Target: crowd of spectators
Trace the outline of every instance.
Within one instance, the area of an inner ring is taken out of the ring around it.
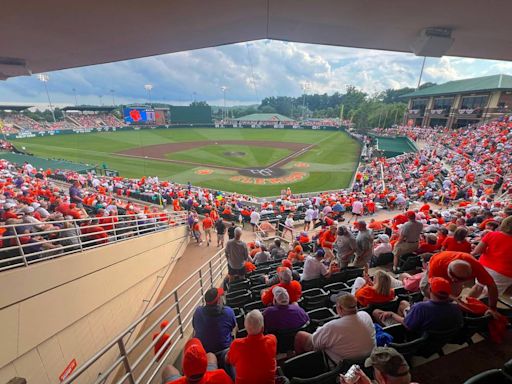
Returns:
[[[99,113],[97,114],[76,114],[70,115],[79,125],[81,127],[85,128],[110,127],[121,127],[126,125],[114,116],[110,114]]]
[[[151,208],[146,204],[134,203],[102,192],[88,190],[76,179],[69,189],[52,180],[53,171],[33,168],[32,164],[16,165],[4,160],[0,160],[0,267],[21,263],[19,259],[2,262],[4,260],[25,255],[28,261],[77,250],[90,246],[102,244],[159,229],[168,223],[172,224],[166,213],[156,207]]]
[[[229,266],[224,288],[212,288],[205,293],[205,305],[196,309],[193,324],[196,342],[204,347],[204,353],[211,353],[212,370],[221,368],[226,375],[222,382],[249,383],[273,383],[279,373],[276,369],[279,341],[285,331],[295,334],[287,354],[299,356],[310,351],[323,351],[334,366],[347,361],[365,361],[374,368],[372,374],[379,383],[410,383],[409,365],[400,353],[391,348],[381,348],[396,336],[387,334],[387,327],[399,325],[403,334],[411,338],[428,337],[429,333],[451,332],[454,341],[461,333],[467,316],[479,314],[487,316],[490,322],[502,325],[501,336],[505,332],[507,321],[497,310],[497,297],[512,287],[512,207],[494,206],[489,210],[475,205],[444,210],[431,209],[426,202],[421,208],[398,215],[385,226],[391,236],[382,233],[374,238],[373,234],[367,239],[359,239],[361,232],[365,232],[364,221],[358,218],[355,234],[345,226],[323,225],[319,233],[314,235],[312,253],[302,260],[290,255],[298,252],[293,242],[289,249],[282,249],[279,241],[267,246],[260,242],[243,242],[241,228],[235,226],[224,249]],[[328,292],[332,279],[348,267],[357,269],[359,243],[367,243],[370,248],[368,262],[379,258],[375,251],[385,243],[387,253],[394,252],[401,263],[410,258],[417,258],[418,262],[408,273],[392,274],[381,269],[368,273],[359,268],[361,276],[350,282],[349,289],[336,292],[326,298],[334,304],[335,313],[320,327],[311,327],[314,310],[308,309],[308,301],[302,288],[315,281]],[[368,383],[368,369],[354,368],[350,374],[340,375],[340,382]],[[259,289],[261,302],[253,310],[246,312],[243,323],[239,323],[237,314],[246,304],[253,307],[257,302],[236,301],[248,295],[253,297]],[[164,374],[164,383],[182,382],[183,378],[175,367],[169,366]],[[444,228],[447,234],[441,241],[436,240],[430,252],[419,255],[418,250],[429,236],[440,237],[445,233]],[[343,258],[347,264],[341,270],[332,266]],[[398,365],[383,364],[393,357]],[[260,358],[254,371],[254,353]],[[262,253],[266,253],[263,263],[257,261]],[[386,355],[386,359],[379,360],[375,354]],[[355,374],[360,381],[348,381]],[[332,244],[333,248],[330,253],[324,251]],[[244,291],[242,287],[249,287],[252,291]],[[234,303],[236,313],[228,303]],[[223,299],[225,288],[229,294]],[[418,295],[414,301],[410,295]],[[187,376],[185,365],[182,372]]]

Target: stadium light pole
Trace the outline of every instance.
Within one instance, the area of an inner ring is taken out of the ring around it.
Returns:
[[[144,88],[147,91],[148,95],[148,100],[150,107],[151,105],[151,92],[153,88],[153,85],[151,84],[146,84],[145,83]]]
[[[304,120],[305,114],[306,95],[306,93],[309,87],[309,83],[307,81],[302,84],[303,96],[303,101],[302,116],[302,120]]]
[[[50,110],[51,111],[54,122],[56,122],[56,120],[54,110],[51,101],[49,93],[47,86],[47,84],[49,80],[49,75],[46,73],[42,73],[38,75],[39,80],[42,82],[43,82],[47,96],[49,104]]]
[[[224,104],[223,113],[223,120],[225,120],[226,116],[226,92],[227,88],[226,86],[222,86],[221,89],[223,93],[223,106]]]
[[[117,105],[115,103],[115,91],[114,89],[110,89],[110,92],[112,96],[112,104],[113,106]]]
[[[76,90],[77,89],[73,88],[72,89],[74,96],[75,102],[75,106],[78,106],[77,97]]]

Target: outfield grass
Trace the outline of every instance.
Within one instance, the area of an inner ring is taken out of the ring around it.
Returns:
[[[182,183],[190,182],[194,184],[216,189],[250,194],[258,196],[274,196],[289,185],[250,185],[230,180],[237,172],[214,169],[211,175],[196,174],[197,170],[205,168],[146,159],[137,159],[119,156],[114,153],[128,149],[169,142],[181,142],[203,140],[249,140],[290,142],[316,144],[311,150],[295,159],[284,167],[294,171],[308,172],[308,178],[290,185],[294,193],[344,188],[348,186],[356,166],[359,152],[359,144],[344,132],[301,130],[185,128],[181,129],[164,129],[60,135],[12,140],[19,147],[25,146],[28,151],[39,156],[100,165],[105,162],[109,168],[118,170],[123,177],[139,177],[145,175],[152,175]],[[265,165],[271,163],[272,152],[279,149],[268,147],[251,147],[257,161],[263,161]],[[308,162],[309,168],[295,168],[295,162]],[[239,146],[235,151],[248,152]],[[237,162],[240,158],[226,158]],[[277,160],[287,155],[280,156],[276,154]]]
[[[286,149],[269,147],[234,145],[210,145],[197,148],[166,154],[165,157],[169,159],[195,162],[215,165],[235,167],[263,167],[271,164],[283,158],[292,153],[292,151]],[[225,152],[244,152],[243,156],[226,156]]]

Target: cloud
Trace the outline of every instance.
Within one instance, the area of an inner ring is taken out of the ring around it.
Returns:
[[[193,100],[205,100],[215,104],[222,103],[223,98],[221,86],[227,86],[226,96],[227,104],[254,103],[265,97],[282,95],[297,96],[302,95],[302,84],[306,81],[310,83],[309,93],[316,92],[321,93],[344,92],[348,85],[353,85],[371,94],[389,88],[412,87],[416,86],[423,59],[412,54],[264,40],[230,45],[73,69],[52,72],[47,86],[55,104],[74,104],[74,88],[80,103],[97,104],[101,101],[105,104],[110,104],[114,95],[116,103],[145,102],[148,97],[143,84],[152,84],[151,100],[174,103],[186,104]],[[495,61],[448,57],[427,59],[422,82],[429,81],[440,83],[457,79],[512,72],[512,63]],[[46,95],[43,85],[35,76],[9,79],[0,83],[0,102],[46,103]]]

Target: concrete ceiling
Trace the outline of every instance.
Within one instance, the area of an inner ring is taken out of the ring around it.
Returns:
[[[0,62],[6,58],[24,60],[32,73],[36,73],[181,51],[260,39],[271,39],[309,43],[409,52],[420,31],[428,27],[452,27],[454,43],[446,54],[452,56],[512,60],[512,1],[504,0],[471,1],[463,0],[433,0],[429,1],[403,0],[182,0],[86,0],[2,0],[0,15]]]

